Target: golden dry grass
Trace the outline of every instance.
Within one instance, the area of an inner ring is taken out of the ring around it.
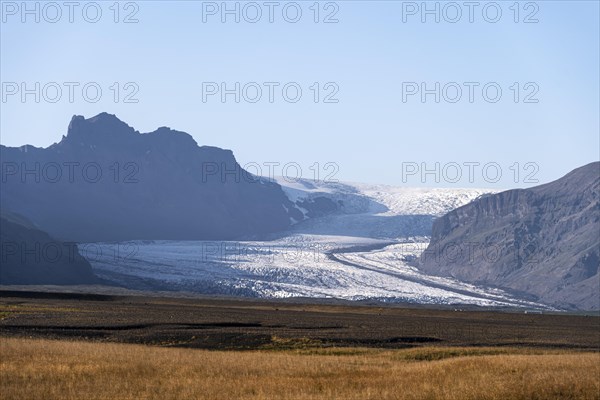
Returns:
[[[256,399],[462,399],[600,399],[600,353],[495,348],[452,348],[436,347],[401,350],[349,349],[309,349],[280,351],[225,352],[119,344],[0,338],[0,396],[3,400],[20,399]]]

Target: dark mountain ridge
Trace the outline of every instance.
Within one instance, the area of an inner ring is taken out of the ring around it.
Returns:
[[[1,207],[26,216],[42,229],[57,238],[80,242],[133,240],[137,239],[212,240],[232,239],[243,235],[259,235],[289,228],[292,220],[303,220],[303,215],[288,199],[278,184],[252,175],[239,166],[231,151],[209,146],[199,146],[189,134],[163,127],[149,133],[140,133],[113,115],[103,113],[90,119],[74,115],[63,139],[45,149],[28,146],[16,148],[1,146],[0,151],[3,167],[0,201]]]

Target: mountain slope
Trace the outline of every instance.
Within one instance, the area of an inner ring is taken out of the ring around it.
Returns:
[[[600,263],[600,163],[596,162],[577,169],[556,181],[529,189],[511,190],[481,198],[448,213],[435,221],[430,244],[420,259],[420,269],[428,273],[449,276],[468,282],[492,285],[533,296],[543,302],[564,308],[581,309],[600,309],[600,284],[598,270]]]
[[[99,279],[94,276],[91,266],[87,260],[81,256],[76,245],[55,240],[46,233],[36,228],[31,222],[20,216],[3,210],[0,216],[0,284],[86,284],[99,283]]]
[[[140,239],[226,239],[246,235],[262,234],[286,229],[293,219],[302,220],[302,215],[287,198],[279,185],[250,175],[236,161],[231,151],[214,147],[198,146],[190,135],[164,127],[142,135],[114,116],[103,113],[89,119],[78,116],[73,117],[66,136],[59,142],[45,149],[28,146],[17,148],[0,147],[3,166],[7,167],[3,179],[0,199],[2,206],[26,216],[52,235],[62,239],[77,241],[114,241]]]

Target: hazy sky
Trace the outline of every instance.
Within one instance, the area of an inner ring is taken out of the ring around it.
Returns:
[[[428,2],[426,7],[440,14],[422,14],[423,2],[378,1],[296,2],[227,2],[227,9],[239,9],[239,24],[235,14],[222,14],[223,2],[190,1],[80,2],[71,9],[63,3],[27,2],[32,14],[23,13],[22,2],[2,2],[1,36],[1,144],[9,146],[28,144],[46,147],[65,135],[72,114],[91,117],[103,111],[116,115],[142,133],[164,126],[190,133],[198,143],[232,149],[240,164],[264,165],[279,161],[274,173],[281,175],[281,166],[297,162],[304,178],[312,178],[317,167],[322,178],[333,172],[339,180],[414,186],[477,186],[501,188],[524,187],[553,180],[572,169],[600,158],[599,93],[599,1],[477,2]],[[233,90],[239,81],[239,104],[233,92],[221,98],[221,83]],[[423,167],[434,171],[439,162],[439,173],[421,174]],[[33,92],[22,97],[22,88]],[[431,92],[421,98],[422,88]],[[503,178],[494,179],[499,168]],[[287,172],[296,176],[296,166]],[[263,95],[257,100],[257,86]]]

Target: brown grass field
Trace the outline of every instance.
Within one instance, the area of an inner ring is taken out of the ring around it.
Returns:
[[[0,393],[3,400],[22,399],[284,399],[459,399],[600,399],[600,354],[596,352],[576,352],[572,350],[549,350],[514,348],[471,348],[423,347],[393,350],[358,348],[340,348],[273,351],[214,351],[197,349],[163,348],[131,344],[95,343],[61,340],[0,338]]]
[[[262,301],[248,299],[184,298],[4,291],[0,290],[0,400],[129,399],[339,399],[344,400],[361,399],[499,399],[600,399],[600,316],[557,313],[541,314],[480,309],[429,308],[406,305],[390,306],[332,302]]]

